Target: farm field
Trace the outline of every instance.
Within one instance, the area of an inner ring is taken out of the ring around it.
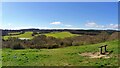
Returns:
[[[6,40],[10,37],[14,37],[23,38],[28,38],[32,39],[33,38],[32,35],[33,32],[26,32],[23,34],[10,36],[3,36],[3,39]]]
[[[50,36],[57,38],[63,38],[77,36],[81,36],[77,34],[73,34],[69,32],[52,32],[50,33],[45,34],[43,35]],[[7,36],[3,36],[3,39],[6,40],[10,37],[14,37],[23,38],[28,38],[33,39],[35,37],[31,35],[34,33],[32,32],[26,32],[23,34],[17,35]],[[19,34],[15,32],[16,33],[9,33],[12,34]],[[37,36],[41,34],[36,34],[38,35],[34,35]]]
[[[79,36],[78,34],[73,34],[69,32],[53,32],[45,34],[47,36],[51,36],[57,38],[64,38],[68,37]]]
[[[118,66],[118,42],[120,42],[120,41],[116,40],[115,41],[111,41],[97,44],[86,45],[80,46],[72,46],[63,48],[49,49],[27,49],[13,50],[8,48],[4,48],[2,51],[2,65],[5,66]],[[86,53],[94,53],[99,52],[99,48],[98,47],[102,45],[105,45],[106,44],[108,45],[107,48],[108,51],[113,51],[109,56],[108,54],[109,58],[103,58],[105,57],[99,58],[91,58],[87,56],[82,56],[79,54]]]

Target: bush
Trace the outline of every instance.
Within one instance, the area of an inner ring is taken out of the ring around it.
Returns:
[[[96,41],[101,42],[105,42],[109,37],[110,36],[107,32],[103,31],[98,35],[96,37]]]
[[[25,49],[25,48],[22,44],[18,43],[13,43],[15,44],[12,44],[11,48],[14,49]]]
[[[108,37],[109,42],[111,40],[115,40],[119,38],[119,36],[118,36],[120,32],[115,32],[114,33],[113,32],[109,38]]]

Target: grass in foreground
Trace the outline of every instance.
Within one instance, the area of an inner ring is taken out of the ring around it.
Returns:
[[[78,34],[73,34],[69,32],[53,32],[45,34],[47,36],[51,36],[57,38],[64,38],[68,37],[79,36]]]
[[[74,46],[62,48],[52,49],[29,49],[19,50],[5,49],[1,50],[3,51],[2,54],[2,59],[3,63],[2,61],[3,66],[117,66],[118,64],[118,42],[120,41],[110,41],[112,42],[107,42],[96,44],[90,45],[78,46]],[[107,44],[108,45],[107,50],[110,51],[112,50],[114,52],[110,55],[113,57],[109,58],[93,58],[85,57],[78,55],[78,53],[91,52],[97,52],[99,51],[98,47],[104,44]]]

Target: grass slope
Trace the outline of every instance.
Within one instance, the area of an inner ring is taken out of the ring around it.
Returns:
[[[74,46],[62,48],[54,49],[29,49],[19,50],[3,49],[2,55],[2,59],[3,63],[2,61],[3,66],[105,66],[103,65],[112,66],[117,66],[118,64],[118,42],[120,42],[120,41],[110,41],[112,42],[107,42],[96,44],[80,46]],[[112,57],[110,58],[93,58],[85,57],[78,55],[78,53],[91,52],[97,52],[99,51],[98,47],[104,44],[107,44],[108,45],[107,50],[109,51],[113,50]]]
[[[78,36],[78,34],[73,34],[69,32],[52,32],[44,35],[49,36],[51,36],[57,38],[64,38],[69,37]]]
[[[4,38],[5,40],[9,38],[9,37],[13,37],[24,38],[28,38],[32,39],[33,38],[32,35],[33,32],[26,32],[23,34],[10,36],[3,36],[3,40]]]

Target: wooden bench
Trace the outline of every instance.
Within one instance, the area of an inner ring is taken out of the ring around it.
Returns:
[[[104,54],[107,52],[107,45],[104,45],[99,47],[100,49],[100,54]],[[103,53],[102,48],[104,48],[104,53]]]

